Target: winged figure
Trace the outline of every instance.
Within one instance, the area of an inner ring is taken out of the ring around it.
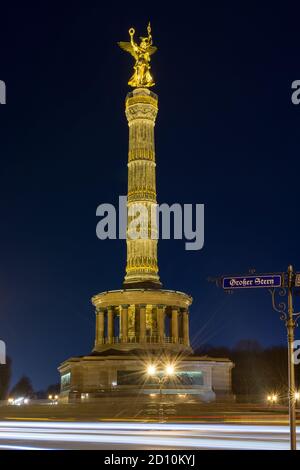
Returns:
[[[151,56],[156,52],[157,48],[151,44],[153,44],[151,32],[151,28],[150,21],[147,28],[148,36],[146,37],[140,37],[140,42],[139,46],[134,40],[135,28],[129,28],[130,42],[118,42],[118,45],[125,51],[130,53],[135,59],[134,72],[128,83],[131,86],[135,88],[140,87],[151,87],[155,85],[153,78],[150,72],[151,68],[150,64]]]

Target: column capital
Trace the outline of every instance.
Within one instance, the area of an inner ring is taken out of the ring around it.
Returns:
[[[97,307],[95,311],[96,314],[103,313],[105,313],[106,309],[102,307]]]
[[[131,304],[121,304],[121,308],[124,309],[128,309],[130,305]]]
[[[146,308],[147,304],[138,304],[138,307],[141,308]]]

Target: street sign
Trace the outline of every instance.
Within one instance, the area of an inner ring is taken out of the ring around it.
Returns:
[[[293,295],[298,295],[300,289],[296,289],[300,286],[300,273],[295,272],[292,265],[289,265],[287,271],[283,273],[277,273],[257,275],[235,276],[222,276],[215,279],[218,286],[222,285],[223,289],[229,292],[237,289],[252,288],[269,288],[272,298],[272,308],[281,315],[280,317],[285,323],[287,331],[288,347],[288,387],[289,409],[290,445],[290,450],[297,450],[296,415],[296,405],[295,392],[296,388],[295,381],[295,371],[293,355],[294,355],[294,331],[300,318],[300,312],[295,312],[293,306]],[[276,302],[276,293],[283,297],[285,296],[286,300],[279,299],[279,302]],[[279,292],[274,288],[283,288]]]
[[[282,279],[280,274],[276,275],[261,275],[249,276],[223,277],[223,289],[229,289],[229,290],[245,288],[264,288],[281,287],[282,283]],[[299,284],[300,282],[300,274],[299,276]]]

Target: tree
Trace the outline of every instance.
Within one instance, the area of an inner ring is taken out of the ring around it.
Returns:
[[[262,348],[263,349],[259,342],[257,340],[247,339],[241,339],[236,345],[234,349],[237,351],[241,351],[249,353],[258,353],[262,352]]]
[[[11,377],[12,362],[10,358],[6,356],[6,364],[1,364],[0,367],[0,400],[4,400],[7,398]]]
[[[194,353],[201,355],[206,355],[210,357],[227,357],[234,363],[234,367],[232,371],[232,389],[238,400],[251,402],[264,401],[268,395],[275,392],[279,394],[281,402],[285,402],[288,395],[288,363],[287,350],[286,346],[275,346],[267,348],[263,348],[256,340],[247,339],[243,339],[232,349],[225,347],[215,347],[211,345],[201,345]],[[296,389],[300,388],[300,365],[296,365],[295,369],[296,383]]]
[[[34,393],[31,381],[27,376],[23,376],[12,389],[10,393],[11,398],[12,397],[31,397]]]

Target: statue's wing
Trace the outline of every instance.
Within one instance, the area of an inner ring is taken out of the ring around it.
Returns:
[[[130,42],[118,42],[119,47],[125,51],[129,53],[135,58],[135,53],[133,48]]]
[[[157,50],[157,47],[155,46],[150,46],[148,50],[149,55],[153,55]]]

